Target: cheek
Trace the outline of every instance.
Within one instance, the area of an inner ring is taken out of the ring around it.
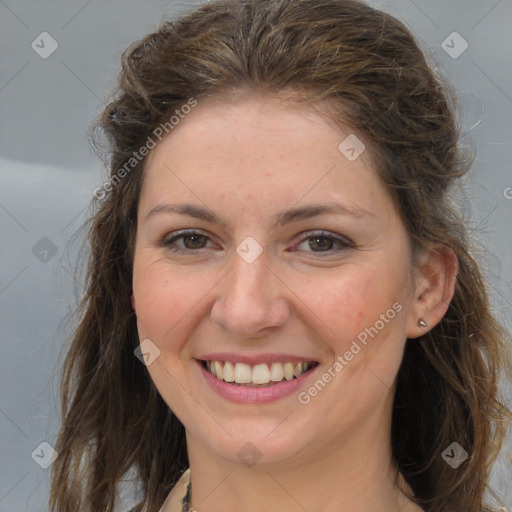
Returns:
[[[317,278],[296,283],[296,290],[300,290],[297,294],[302,300],[304,305],[300,314],[303,318],[307,318],[309,323],[329,346],[328,349],[335,354],[343,354],[352,347],[353,341],[357,341],[364,355],[361,359],[388,357],[397,358],[405,339],[405,313],[403,305],[400,301],[400,292],[397,286],[401,277],[395,276],[384,277],[381,270],[354,267],[336,275],[332,273],[321,279]]]
[[[183,327],[193,311],[200,307],[200,301],[207,287],[205,281],[183,274],[178,270],[172,269],[163,260],[145,264],[141,261],[136,261],[134,267],[133,291],[137,308],[137,317],[140,337],[152,339],[163,350],[174,344],[176,339],[176,335]]]
[[[364,325],[374,316],[375,312],[386,299],[386,291],[377,287],[375,281],[365,272],[361,270],[356,271],[348,269],[342,272],[331,272],[322,277],[316,277],[305,282],[297,282],[296,289],[301,290],[298,295],[310,311],[314,313],[331,335],[345,337],[354,333],[358,327]]]

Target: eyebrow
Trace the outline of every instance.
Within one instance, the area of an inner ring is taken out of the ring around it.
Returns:
[[[330,214],[345,215],[357,218],[374,217],[376,216],[364,208],[356,207],[349,207],[337,203],[327,202],[329,203],[314,204],[301,207],[297,207],[281,212],[276,215],[274,220],[276,225],[280,226],[291,223],[295,221],[303,220],[322,215]],[[204,207],[186,203],[181,204],[160,204],[151,209],[146,216],[144,223],[155,215],[161,213],[175,213],[191,217],[219,225],[227,229],[228,223],[210,210]]]

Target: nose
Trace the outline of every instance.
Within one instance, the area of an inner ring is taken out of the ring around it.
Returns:
[[[233,257],[233,266],[219,285],[219,291],[211,311],[211,320],[232,336],[244,338],[261,338],[271,330],[285,325],[290,316],[289,302],[286,297],[286,287],[278,277],[276,270],[271,269],[264,251],[254,262],[248,263],[235,253]]]

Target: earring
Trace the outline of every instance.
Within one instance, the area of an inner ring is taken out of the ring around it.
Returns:
[[[418,322],[418,326],[421,327],[427,327],[427,323],[422,319],[419,319]]]

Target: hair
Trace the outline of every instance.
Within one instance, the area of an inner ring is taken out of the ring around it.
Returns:
[[[407,342],[398,375],[393,409],[391,442],[394,461],[415,495],[411,499],[428,512],[481,512],[489,509],[485,499],[491,467],[505,438],[512,412],[499,400],[498,383],[501,374],[512,375],[508,335],[493,316],[481,271],[471,254],[464,223],[456,212],[449,190],[470,167],[472,158],[462,151],[454,91],[432,70],[413,35],[400,21],[357,0],[218,0],[206,3],[176,20],[162,22],[156,31],[131,45],[122,55],[122,66],[115,91],[90,133],[96,149],[107,148],[110,182],[93,201],[94,211],[87,226],[90,247],[84,296],[79,309],[79,319],[64,365],[61,391],[62,425],[56,446],[59,456],[53,465],[50,510],[61,512],[81,511],[108,512],[115,510],[120,482],[131,469],[137,473],[148,512],[157,512],[188,464],[184,427],[162,399],[144,366],[133,354],[139,343],[135,316],[130,303],[137,210],[146,158],[139,159],[128,172],[125,165],[154,135],[155,129],[194,97],[199,102],[237,89],[271,95],[288,95],[298,106],[301,101],[321,109],[327,118],[357,134],[365,142],[374,161],[376,173],[389,192],[405,226],[415,255],[426,249],[445,246],[454,252],[459,262],[455,291],[443,320],[421,337]],[[454,440],[468,452],[469,458],[455,470],[440,455]]]

